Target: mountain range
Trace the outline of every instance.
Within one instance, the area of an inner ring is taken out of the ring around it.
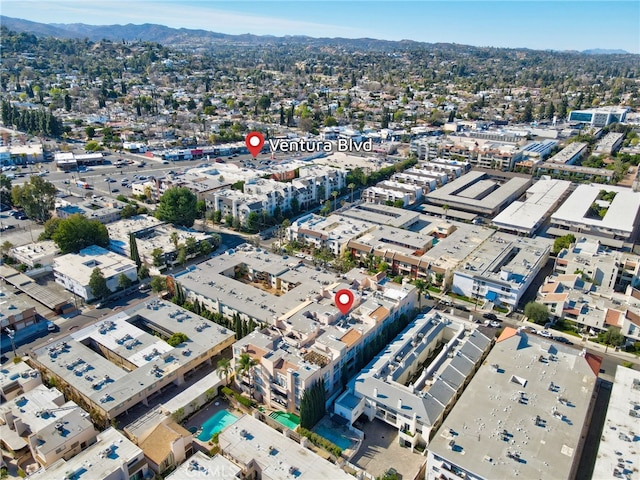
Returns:
[[[281,37],[249,34],[233,35],[220,33],[199,29],[173,28],[157,24],[91,25],[81,23],[65,24],[47,24],[0,15],[0,24],[12,31],[28,33],[41,37],[50,36],[61,38],[86,38],[92,41],[108,40],[115,41],[147,41],[169,46],[192,44],[201,45],[216,43],[241,44],[254,44],[293,43],[318,46],[329,45],[365,49],[390,50],[428,44],[409,40],[391,41],[366,38],[353,39],[345,38],[317,38],[306,36],[287,36]],[[577,52],[591,55],[604,54],[629,54],[623,49],[610,50],[597,48]]]

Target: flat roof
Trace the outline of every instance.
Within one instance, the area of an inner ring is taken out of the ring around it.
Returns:
[[[640,476],[638,469],[637,437],[640,414],[640,372],[618,365],[605,419],[593,473],[593,478],[601,479],[628,478],[637,480]],[[616,475],[615,471],[620,472],[620,476]],[[624,465],[621,469],[620,464]]]
[[[481,478],[568,478],[574,464],[578,462],[583,426],[590,416],[590,402],[596,384],[601,358],[589,354],[583,355],[580,350],[533,335],[507,328],[465,390],[428,447],[429,453],[440,457],[435,466],[445,463],[457,466]]]
[[[312,479],[352,480],[354,478],[334,464],[324,459],[290,439],[284,436],[279,432],[249,415],[244,415],[230,427],[223,430],[219,436],[219,443],[221,451],[245,466],[254,462],[258,465],[262,477],[272,480],[290,480],[293,476],[299,480]]]
[[[0,278],[26,294],[30,297],[39,302],[51,310],[55,310],[69,303],[68,298],[60,295],[54,291],[36,283],[33,279],[9,266],[5,265],[0,265]]]
[[[72,333],[36,350],[31,354],[34,360],[65,380],[77,390],[107,411],[111,410],[140,394],[149,395],[160,378],[172,375],[176,371],[201,363],[200,357],[207,354],[211,349],[234,338],[233,332],[171,303],[155,299],[134,306]],[[178,331],[186,334],[189,340],[173,348],[159,337],[149,334],[134,324],[141,321],[169,335]],[[127,362],[129,371],[109,360],[90,347],[92,343]]]
[[[116,472],[122,472],[125,464],[142,455],[142,450],[114,428],[111,427],[97,435],[98,442],[88,447],[67,461],[60,459],[45,469],[39,470],[30,477],[36,479],[40,478],[44,480],[54,478],[64,479],[68,477],[68,472],[74,472],[74,479],[87,480],[101,478],[108,478]]]
[[[231,254],[219,255],[195,266],[186,273],[175,278],[186,290],[210,299],[219,301],[230,308],[243,313],[257,320],[270,324],[278,317],[288,312],[307,300],[308,296],[319,292],[328,285],[335,283],[335,274],[318,271],[303,264],[296,258],[285,258],[262,249],[244,245]],[[277,296],[270,291],[260,288],[256,282],[244,283],[234,278],[234,268],[241,264],[246,265],[247,269],[258,274],[264,272],[274,277],[278,277],[290,283],[288,290],[280,290]]]
[[[591,226],[604,230],[609,230],[623,232],[630,235],[636,228],[636,223],[640,209],[640,192],[635,192],[629,188],[606,185],[592,184],[581,184],[551,216],[552,222],[565,222]],[[587,217],[590,207],[596,200],[601,189],[610,192],[615,192],[616,194],[603,218],[595,218]]]
[[[196,480],[224,479],[241,478],[242,469],[226,458],[219,454],[210,457],[201,451],[197,451],[196,453],[179,466],[171,473],[165,477],[168,480],[183,480],[186,478]]]
[[[565,164],[568,162],[574,160],[576,156],[582,154],[586,149],[588,144],[583,142],[575,142],[568,145],[556,154],[549,158],[546,162],[553,163]]]
[[[133,260],[95,245],[82,249],[78,254],[71,253],[61,256],[54,260],[54,270],[76,281],[82,285],[89,285],[90,278],[93,271],[96,267],[100,269],[105,278],[108,279],[136,268],[136,264]]]
[[[531,183],[531,178],[514,176],[500,184],[492,179],[490,175],[482,171],[472,171],[425,195],[425,200],[442,205],[446,204],[451,207],[465,209],[471,211],[494,213],[502,207],[505,203],[513,200],[522,194]]]
[[[540,180],[532,185],[526,192],[527,197],[525,201],[517,201],[513,202],[509,205],[491,221],[497,226],[504,228],[531,232],[549,214],[556,204],[565,194],[571,186],[571,182],[560,180]]]

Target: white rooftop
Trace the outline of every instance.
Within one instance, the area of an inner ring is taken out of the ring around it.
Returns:
[[[71,278],[83,285],[88,285],[93,270],[98,267],[106,279],[112,278],[123,272],[128,271],[132,268],[136,268],[135,262],[128,258],[95,245],[82,249],[78,254],[68,254],[57,258],[54,263],[54,269],[67,277]]]
[[[602,433],[596,461],[593,473],[593,478],[602,480],[606,479],[625,478],[629,480],[635,480],[640,479],[640,459],[637,448],[638,430],[640,423],[640,372],[617,365],[615,378]]]
[[[230,427],[220,432],[219,441],[221,451],[243,465],[248,465],[255,461],[263,479],[276,480],[289,480],[293,477],[299,480],[314,480],[321,479],[342,480],[353,480],[353,477],[335,465],[324,459],[285,436],[281,433],[249,415],[244,415]]]
[[[603,229],[621,231],[631,234],[636,227],[635,223],[640,209],[640,192],[635,192],[628,188],[607,185],[591,184],[583,184],[578,187],[551,217],[553,221],[562,221],[591,226]],[[601,190],[617,193],[603,218],[595,218],[587,217],[591,204],[595,202]]]

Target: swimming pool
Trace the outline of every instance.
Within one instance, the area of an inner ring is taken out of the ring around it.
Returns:
[[[272,412],[269,416],[286,427],[292,430],[296,429],[300,423],[300,418],[296,415],[291,413],[281,412]]]
[[[225,410],[221,410],[205,421],[202,426],[202,430],[197,439],[205,442],[211,439],[212,435],[221,431],[238,420],[238,417]]]
[[[350,448],[353,442],[348,438],[344,436],[339,433],[328,428],[323,425],[320,425],[313,428],[314,432],[330,441],[336,445],[343,450]]]

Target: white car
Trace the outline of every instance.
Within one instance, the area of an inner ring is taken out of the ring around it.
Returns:
[[[539,332],[538,331],[538,336],[539,335],[546,338],[551,338],[552,336],[552,334],[547,330],[543,330]]]
[[[496,321],[491,321],[490,324],[491,327],[498,328],[501,326],[501,323]]]

